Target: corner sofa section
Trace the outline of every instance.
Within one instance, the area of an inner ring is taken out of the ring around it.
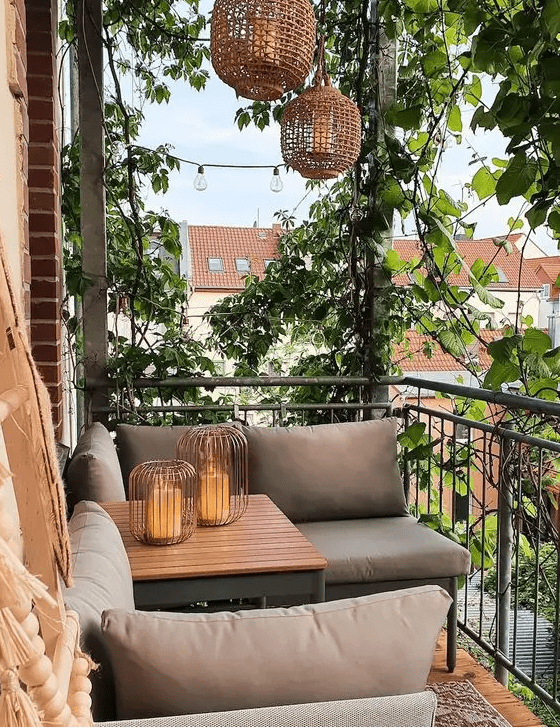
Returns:
[[[98,721],[131,721],[129,725],[326,725],[333,715],[340,716],[335,725],[433,725],[435,696],[423,693],[441,625],[451,600],[441,588],[432,586],[313,605],[284,608],[204,614],[152,613],[135,611],[131,601],[132,585],[127,558],[116,526],[99,505],[91,502],[79,502],[69,523],[74,569],[74,586],[65,592],[66,605],[79,614],[83,645],[100,667],[91,675],[94,718]]]

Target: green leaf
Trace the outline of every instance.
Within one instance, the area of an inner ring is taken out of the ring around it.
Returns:
[[[524,332],[522,342],[523,350],[526,352],[542,354],[546,353],[550,349],[552,348],[552,342],[550,336],[540,329],[530,328]]]
[[[438,0],[406,0],[405,5],[415,12],[421,14],[430,13],[436,11],[438,8]]]
[[[428,53],[423,57],[421,63],[427,76],[435,76],[440,71],[447,66],[448,60],[447,54],[441,51],[437,50]]]
[[[521,219],[517,218],[510,217],[508,220],[508,226],[510,231],[512,232],[516,230],[524,228],[523,227],[523,222]]]
[[[391,111],[388,115],[388,119],[390,123],[405,130],[417,129],[420,125],[422,110],[422,106],[418,105],[409,108],[396,111]]]
[[[503,363],[511,361],[513,353],[519,344],[520,338],[519,336],[515,336],[511,337],[505,337],[492,341],[488,346],[488,353],[495,361]]]
[[[451,110],[448,119],[448,126],[450,130],[456,132],[460,133],[463,127],[462,124],[461,113],[460,108],[456,105],[454,105]]]
[[[512,362],[502,362],[494,361],[486,374],[483,384],[483,387],[495,390],[499,389],[502,383],[517,381],[520,377],[520,372],[519,367]]]
[[[525,215],[530,225],[533,230],[537,228],[545,222],[550,204],[546,201],[540,201],[535,204]]]
[[[477,194],[480,201],[494,194],[496,187],[496,180],[486,167],[481,167],[474,176],[471,183],[474,190]]]
[[[560,211],[554,210],[549,213],[548,219],[548,224],[555,232],[560,233]]]
[[[451,330],[441,330],[438,335],[443,348],[455,357],[459,357],[463,355],[465,351],[465,348],[461,337]]]
[[[560,32],[560,0],[547,0],[542,11],[541,20],[541,27],[547,35],[548,35],[554,40]]]
[[[506,169],[496,183],[496,193],[497,199],[500,205],[506,205],[512,198],[525,194],[534,182],[538,170],[537,165],[533,162],[529,161],[524,153],[517,153],[510,161]]]
[[[470,85],[465,88],[469,89],[464,93],[464,98],[466,102],[474,106],[478,106],[482,99],[482,86],[480,78],[476,75]]]
[[[424,434],[426,427],[426,423],[419,422],[415,422],[408,427],[403,434],[415,445],[419,444],[420,440]]]

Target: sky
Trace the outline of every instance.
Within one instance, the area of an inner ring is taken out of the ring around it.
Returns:
[[[280,127],[275,121],[262,132],[252,125],[240,132],[235,122],[235,110],[252,102],[236,97],[235,91],[219,80],[209,63],[210,78],[203,91],[197,92],[184,82],[173,82],[170,103],[145,108],[146,119],[139,142],[150,147],[163,143],[170,143],[176,156],[204,165],[213,164],[282,165],[280,146]],[[275,222],[274,213],[281,209],[295,214],[298,223],[308,218],[309,205],[321,191],[306,192],[304,179],[296,172],[279,168],[285,188],[279,194],[269,190],[273,169],[217,169],[206,166],[207,190],[200,192],[194,189],[193,181],[197,172],[197,166],[182,164],[181,170],[171,174],[169,191],[164,195],[147,194],[147,204],[153,209],[166,209],[174,219],[197,225],[254,226],[270,227]],[[446,152],[437,182],[453,197],[460,200],[462,185],[472,177],[478,166],[470,165],[474,152],[489,160],[502,156],[506,145],[498,132],[469,132],[468,127],[473,110],[471,106],[463,111],[463,143],[459,146],[452,140]],[[519,214],[522,203],[518,200],[502,208],[493,200],[468,219],[477,222],[475,237],[503,236],[508,230],[508,219]],[[556,244],[544,230],[537,233],[536,242],[549,254],[557,253]],[[399,219],[395,226],[395,236],[414,235],[414,230],[408,220],[403,227]],[[475,207],[478,199],[467,195],[465,201]],[[210,9],[210,3],[205,0],[201,6],[204,11]],[[322,186],[326,192],[328,182]]]

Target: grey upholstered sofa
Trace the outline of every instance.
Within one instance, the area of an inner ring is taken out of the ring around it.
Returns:
[[[396,420],[388,418],[381,420],[287,428],[241,427],[248,440],[249,460],[249,492],[267,494],[329,561],[325,575],[327,600],[346,598],[428,584],[436,584],[444,588],[454,599],[448,618],[447,660],[450,671],[454,670],[456,650],[456,578],[469,572],[470,558],[467,550],[418,522],[409,514],[397,462]],[[83,499],[100,502],[125,499],[129,473],[135,465],[146,460],[175,457],[176,443],[186,428],[119,425],[116,431],[116,451],[110,436],[101,424],[95,423],[81,438],[69,467],[67,479],[70,503]]]
[[[79,614],[83,646],[100,667],[91,675],[94,718],[112,725],[247,726],[424,726],[433,725],[436,702],[434,693],[424,691],[438,635],[451,601],[447,593],[436,585],[297,607],[207,614],[144,612],[134,610],[130,569],[120,534],[107,513],[94,502],[79,502],[69,523],[73,560],[74,585],[65,591],[65,605]]]

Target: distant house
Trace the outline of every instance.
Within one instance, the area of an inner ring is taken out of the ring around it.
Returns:
[[[558,309],[560,300],[560,287],[556,283],[560,275],[560,256],[545,256],[527,260],[528,264],[533,268],[534,272],[541,284],[541,303],[539,321],[539,327],[544,328],[549,327],[549,317],[558,313]]]
[[[189,325],[194,332],[201,335],[208,333],[202,322],[203,315],[222,298],[243,290],[246,276],[250,274],[263,278],[268,265],[279,258],[278,243],[283,232],[280,224],[273,224],[271,228],[252,227],[200,226],[182,223],[182,234],[183,258],[180,268],[190,284],[190,292],[188,312]]]
[[[487,286],[491,293],[504,302],[503,309],[496,311],[473,296],[473,304],[480,310],[488,313],[494,328],[515,323],[518,307],[522,316],[530,315],[537,326],[539,319],[540,293],[542,285],[530,261],[522,257],[516,245],[523,236],[519,234],[474,240],[460,239],[455,240],[457,251],[466,264],[458,273],[450,277],[450,282],[465,289],[471,289],[468,271],[477,259],[481,259],[486,263],[492,262],[498,274],[498,280]],[[410,261],[421,256],[420,241],[412,239],[394,239],[394,248],[403,260]],[[394,277],[394,282],[398,285],[410,285],[410,281],[405,274]],[[501,243],[504,239],[511,243],[511,251],[509,255],[505,247]]]

